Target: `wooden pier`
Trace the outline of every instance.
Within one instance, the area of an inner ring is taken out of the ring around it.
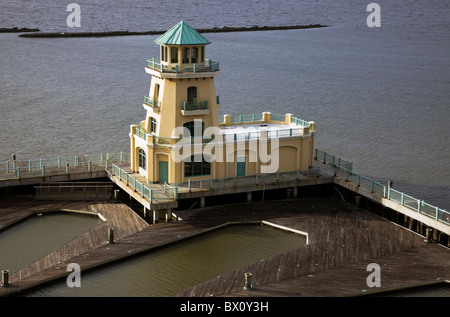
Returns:
[[[450,279],[450,250],[441,245],[424,242],[424,237],[378,216],[332,197],[304,198],[247,203],[178,211],[176,215],[184,220],[148,225],[127,207],[119,203],[103,203],[84,202],[84,211],[101,213],[107,221],[21,270],[10,275],[10,287],[0,287],[0,296],[10,295],[45,282],[63,278],[69,274],[66,270],[68,263],[76,263],[86,270],[172,243],[176,243],[184,238],[200,234],[230,222],[266,221],[308,233],[310,244],[248,266],[180,292],[172,296],[350,296],[372,291],[366,285],[367,274],[366,268],[369,263],[378,263],[381,267],[382,286],[377,290]],[[37,206],[29,200],[29,207],[40,211],[55,207],[63,202],[43,202]],[[244,275],[247,271],[253,274],[253,290],[243,290]],[[10,219],[14,209],[22,209],[27,204],[24,200],[19,208],[14,208],[13,204],[0,210],[0,215],[9,210]],[[107,227],[114,227],[115,236],[113,245],[107,242]],[[82,207],[82,202],[66,202],[65,207]]]
[[[392,201],[381,195],[333,174],[329,164],[322,164],[321,175],[309,177],[277,178],[268,182],[237,180],[225,180],[222,187],[210,186],[203,188],[179,187],[176,198],[167,195],[162,184],[146,184],[154,189],[154,200],[149,200],[112,172],[111,167],[100,170],[89,166],[87,171],[80,169],[73,174],[54,169],[56,174],[43,176],[31,174],[29,178],[0,180],[1,186],[32,185],[50,181],[79,180],[86,171],[89,179],[97,176],[108,177],[120,188],[144,207],[144,215],[156,218],[160,210],[165,210],[168,222],[149,224],[126,205],[117,201],[34,200],[34,196],[13,196],[0,198],[0,230],[36,213],[49,212],[80,212],[99,216],[104,222],[35,262],[9,276],[10,286],[0,288],[0,296],[11,295],[53,280],[61,279],[69,274],[66,270],[68,263],[78,263],[82,270],[90,269],[212,230],[231,222],[266,221],[308,233],[309,244],[214,279],[179,292],[172,296],[352,296],[373,292],[366,284],[368,263],[377,263],[381,266],[382,284],[376,291],[430,282],[450,280],[450,250],[444,246],[450,245],[448,225],[438,217],[438,207],[434,218]],[[253,277],[253,290],[243,290],[244,274],[250,272]],[[283,200],[270,201],[270,192],[277,192]],[[314,198],[309,193],[318,187],[322,197]],[[108,243],[108,232],[111,227],[114,233],[114,243]],[[434,229],[431,239],[425,236],[425,228]],[[222,200],[226,204],[231,200],[235,204],[212,207]],[[189,202],[190,206],[183,209],[183,202]],[[432,241],[444,241],[441,245]],[[402,226],[405,220],[408,226]]]

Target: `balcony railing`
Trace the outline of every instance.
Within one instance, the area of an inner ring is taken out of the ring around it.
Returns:
[[[194,102],[189,102],[183,101],[183,110],[204,110],[208,109],[208,101]]]
[[[153,99],[150,98],[146,96],[144,102],[146,104],[156,109],[159,109],[160,107],[160,101]]]
[[[214,72],[219,70],[219,62],[215,62],[206,58],[204,63],[195,64],[179,65],[165,65],[161,63],[159,59],[152,58],[151,60],[147,60],[147,67],[164,73],[183,73],[188,72],[192,73],[205,72]]]

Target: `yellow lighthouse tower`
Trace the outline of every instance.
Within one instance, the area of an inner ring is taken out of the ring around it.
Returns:
[[[145,98],[146,119],[139,124],[131,127],[131,169],[145,177],[149,182],[162,183],[171,183],[183,181],[182,175],[210,175],[209,164],[202,164],[203,158],[196,164],[187,165],[179,164],[171,156],[171,150],[178,140],[178,135],[173,134],[178,126],[188,130],[191,136],[201,136],[206,127],[219,126],[218,117],[218,97],[216,96],[214,78],[219,72],[219,63],[206,58],[206,45],[211,44],[208,40],[185,22],[181,21],[154,41],[160,45],[160,58],[147,61],[146,72],[152,76],[149,93]]]
[[[135,125],[131,125],[130,137],[131,149],[131,172],[145,178],[146,183],[168,183],[175,187],[210,181],[210,186],[223,186],[225,180],[238,178],[255,177],[257,183],[260,175],[276,174],[278,179],[280,173],[298,174],[307,170],[313,165],[315,122],[302,120],[290,114],[280,115],[265,111],[259,114],[224,115],[223,120],[219,121],[218,110],[219,104],[215,89],[215,76],[219,74],[219,63],[206,58],[206,47],[210,42],[185,22],[181,21],[154,41],[160,45],[160,58],[148,60],[145,70],[151,77],[150,89],[143,105],[146,110],[146,119]]]

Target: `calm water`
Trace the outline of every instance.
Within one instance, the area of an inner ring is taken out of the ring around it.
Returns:
[[[323,29],[211,34],[204,34],[213,43],[207,47],[207,57],[220,62],[221,73],[216,80],[216,89],[222,104],[220,114],[248,114],[266,111],[282,114],[289,112],[302,119],[315,121],[317,129],[316,147],[353,161],[356,171],[382,182],[393,180],[395,187],[450,211],[449,170],[450,155],[447,126],[449,117],[450,83],[450,10],[448,1],[378,1],[381,7],[381,28],[366,27],[366,7],[369,1],[282,1],[225,1],[221,2],[197,1],[172,1],[168,7],[140,0],[131,6],[126,1],[78,1],[81,6],[81,27],[77,31],[134,30],[166,30],[183,19],[194,27],[308,24],[313,22],[331,26]],[[149,89],[150,79],[144,70],[146,59],[159,56],[158,47],[153,41],[157,36],[136,36],[103,38],[23,39],[14,34],[0,34],[0,161],[8,160],[13,152],[21,159],[105,152],[129,151],[129,125],[137,123],[144,118],[143,100]],[[45,0],[41,2],[2,0],[0,4],[0,27],[37,27],[44,31],[75,31],[66,27],[66,4]]]
[[[28,293],[26,296],[130,296],[136,297],[149,296],[167,296],[184,289],[229,272],[276,255],[305,245],[306,241],[305,237],[265,226],[257,225],[232,226],[169,246],[119,263],[108,265],[90,272],[81,273],[81,288],[68,288],[65,279],[53,284]]]
[[[0,270],[8,269],[12,273],[22,268],[54,250],[63,244],[68,242],[76,237],[92,228],[102,222],[97,217],[64,213],[53,213],[49,214],[43,214],[43,216],[33,216],[19,223],[0,231]]]

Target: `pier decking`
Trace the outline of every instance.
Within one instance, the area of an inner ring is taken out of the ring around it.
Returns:
[[[110,179],[149,210],[169,210],[169,219],[173,218],[170,209],[177,208],[179,201],[192,199],[200,201],[195,207],[204,207],[199,209],[176,210],[175,221],[150,225],[124,204],[111,201],[37,201],[33,196],[3,197],[0,204],[0,230],[35,213],[53,211],[82,212],[97,215],[104,219],[103,223],[63,246],[17,272],[10,272],[10,287],[0,287],[0,296],[12,294],[42,283],[67,276],[66,266],[70,263],[78,263],[83,271],[211,230],[230,222],[260,221],[264,220],[308,233],[309,245],[251,265],[180,292],[173,296],[341,296],[355,295],[371,291],[366,284],[368,263],[380,263],[382,275],[382,289],[432,282],[437,280],[450,280],[450,254],[449,249],[435,243],[425,243],[423,236],[378,216],[354,206],[355,195],[389,210],[417,223],[440,231],[448,242],[448,212],[385,187],[337,165],[317,162],[315,175],[269,175],[264,178],[249,177],[181,184],[171,187],[160,184],[144,184],[152,191],[146,195],[135,185],[140,182],[139,175],[127,170],[127,164],[120,164],[120,159],[116,164],[125,170],[125,175],[117,175],[109,163],[102,170],[89,164],[85,167],[90,174],[95,168]],[[324,186],[339,185],[353,194],[351,204],[332,197],[315,198],[301,198],[300,188],[309,188],[313,185]],[[218,207],[205,207],[205,203],[218,197],[246,193],[248,202]],[[264,190],[286,190],[290,199],[282,201],[264,201]],[[31,175],[15,181],[21,184],[39,183],[50,180],[46,177]],[[242,290],[245,271],[253,274],[253,291]],[[55,176],[73,179],[63,168],[55,167]],[[114,228],[114,244],[107,243],[108,228]],[[262,194],[263,203],[255,201]]]
[[[23,269],[10,275],[11,286],[0,288],[0,295],[11,294],[46,281],[65,277],[68,263],[78,263],[84,270],[171,243],[179,241],[183,238],[204,232],[229,222],[240,222],[265,220],[308,233],[310,244],[248,266],[180,292],[173,296],[343,296],[361,294],[363,290],[370,291],[365,283],[368,275],[366,268],[369,263],[378,263],[381,267],[382,289],[429,282],[438,279],[450,279],[450,249],[434,243],[425,243],[423,237],[398,225],[332,197],[322,197],[248,203],[180,211],[177,215],[185,220],[149,225],[142,222],[123,204],[91,203],[84,207],[86,211],[96,211],[102,213],[107,221],[52,253]],[[245,271],[253,273],[253,291],[242,290]],[[108,226],[115,226],[115,244],[106,243]],[[67,256],[58,258],[58,251]]]

